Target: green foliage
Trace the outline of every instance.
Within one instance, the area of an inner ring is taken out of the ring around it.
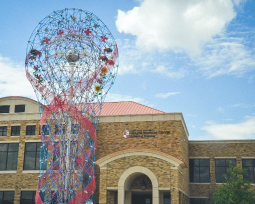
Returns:
[[[214,204],[255,204],[255,194],[251,191],[249,191],[251,184],[250,182],[243,179],[243,173],[247,173],[242,170],[240,166],[233,167],[231,163],[229,170],[228,168],[227,173],[227,175],[225,175],[226,181],[221,187],[216,190],[213,196],[214,200]]]

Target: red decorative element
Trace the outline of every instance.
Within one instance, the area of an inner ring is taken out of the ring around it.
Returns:
[[[40,51],[33,49],[32,48],[30,52],[32,56],[37,56],[41,57],[41,53],[42,54]]]
[[[84,32],[88,35],[92,32],[89,30],[89,28]]]
[[[61,35],[64,34],[64,31],[60,30],[59,31],[57,34],[57,35]]]
[[[102,36],[101,37],[102,41],[106,42],[104,41],[109,39],[106,37],[106,35]]]
[[[99,59],[103,61],[107,61],[109,59],[105,56],[100,56]]]
[[[49,38],[45,37],[46,38],[42,41],[45,42],[47,45],[50,40]]]
[[[113,65],[114,65],[115,62],[112,60],[108,60],[107,59],[106,64]]]
[[[34,69],[36,71],[38,71],[38,66],[34,66],[33,70]]]
[[[112,49],[110,48],[105,48],[104,50],[104,54],[106,52],[110,53],[108,52],[112,52]]]
[[[91,157],[95,153],[96,145],[96,130],[93,124],[88,117],[87,117],[74,105],[71,102],[76,95],[85,91],[100,78],[101,69],[97,69],[97,70],[87,77],[81,80],[76,84],[64,91],[58,95],[40,83],[26,70],[26,75],[28,79],[32,85],[46,100],[51,101],[49,105],[45,106],[45,108],[41,118],[40,125],[40,131],[46,122],[52,115],[52,113],[56,113],[60,110],[68,112],[70,117],[79,123],[80,128],[87,130],[94,141],[94,143],[92,147],[81,154],[76,155],[80,155],[75,158],[75,162],[77,165],[77,171],[89,172],[92,178],[89,184],[81,190],[76,192],[76,196],[70,200],[67,204],[81,204],[85,203],[91,196],[94,192],[96,187],[94,171],[93,166],[88,163],[88,165],[84,165],[87,159]],[[54,170],[54,164],[39,178],[36,195],[35,202],[38,204],[43,204],[43,202],[39,192],[46,184],[50,180],[59,183],[62,176],[60,170]],[[41,139],[43,143],[48,149],[48,151],[54,153],[54,144],[52,144],[50,137],[46,137],[42,132],[41,135]],[[112,61],[115,63],[118,57],[118,50],[117,45],[110,59]],[[78,144],[77,150],[84,151],[79,146],[79,141],[82,141],[84,134],[80,134],[79,138],[77,138]],[[104,64],[103,67],[105,66],[109,71],[114,66]],[[79,179],[79,178],[75,171],[71,173],[75,179]],[[64,154],[62,151],[58,153]],[[90,112],[89,107],[87,112]],[[37,75],[36,78],[40,76],[41,75]]]

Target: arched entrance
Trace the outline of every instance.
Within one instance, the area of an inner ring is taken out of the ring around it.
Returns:
[[[138,176],[132,181],[130,189],[131,191],[131,198],[132,204],[152,204],[152,184],[148,176],[144,174],[143,174],[139,176]]]
[[[128,169],[124,172],[120,178],[118,185],[118,204],[153,204],[159,204],[159,194],[158,183],[157,179],[153,173],[148,169],[144,167],[140,166],[136,166]]]

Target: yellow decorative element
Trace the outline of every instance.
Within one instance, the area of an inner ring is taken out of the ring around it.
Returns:
[[[106,74],[108,71],[107,67],[102,67],[101,72],[101,73]]]
[[[97,92],[101,91],[101,87],[98,85],[95,86],[95,91]]]

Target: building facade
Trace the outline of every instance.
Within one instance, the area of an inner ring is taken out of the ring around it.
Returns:
[[[167,113],[133,102],[119,102],[117,103],[104,103],[99,125],[97,131],[96,170],[96,181],[95,202],[101,204],[172,204],[205,203],[217,187],[223,183],[225,174],[230,162],[234,165],[239,165],[248,170],[248,174],[245,178],[254,183],[255,175],[255,140],[229,141],[189,141],[189,134],[182,113]],[[0,203],[33,203],[39,174],[40,150],[40,115],[37,101],[22,97],[6,97],[0,99]],[[255,185],[251,188],[255,193]]]

